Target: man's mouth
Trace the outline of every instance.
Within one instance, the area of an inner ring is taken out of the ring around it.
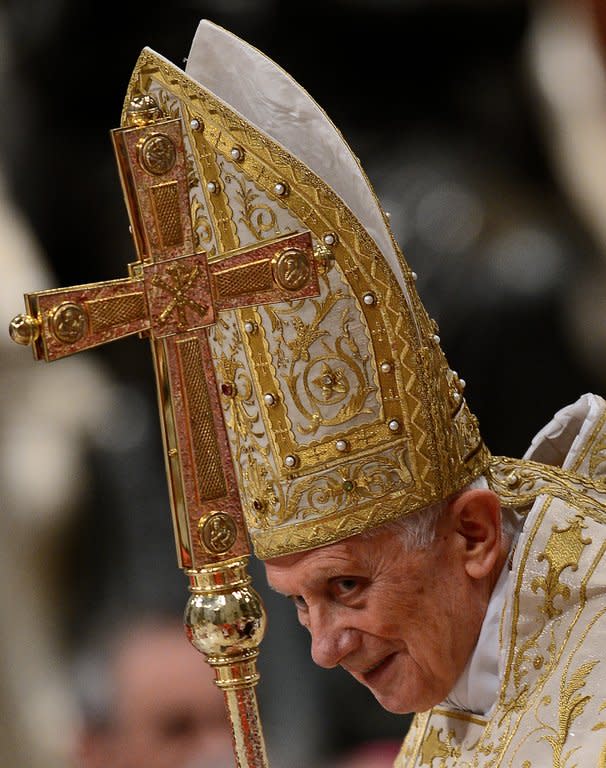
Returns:
[[[366,669],[362,674],[362,678],[366,685],[371,685],[389,666],[397,654],[394,652],[384,657]]]

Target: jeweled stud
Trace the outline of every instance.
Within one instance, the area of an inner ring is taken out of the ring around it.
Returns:
[[[190,120],[190,128],[194,131],[199,131],[203,129],[203,124],[199,119],[195,118],[194,118]]]
[[[274,185],[274,193],[278,196],[286,196],[288,193],[288,185],[284,182],[279,182]]]
[[[218,192],[219,190],[219,186],[217,182],[213,181],[209,181],[206,186],[209,193],[214,194]]]
[[[247,334],[253,334],[257,331],[258,327],[256,322],[251,321],[246,321],[244,324],[244,329]]]
[[[244,152],[241,147],[235,146],[230,150],[230,155],[233,160],[238,162],[244,158]]]
[[[367,293],[363,295],[363,300],[364,304],[368,306],[372,306],[376,304],[376,297],[374,293],[370,292]]]
[[[335,245],[337,243],[338,239],[335,233],[331,232],[324,233],[323,240],[324,244],[330,247]]]
[[[340,439],[336,441],[335,446],[338,452],[344,452],[348,450],[349,446],[348,442],[344,439]]]
[[[276,397],[271,393],[265,393],[263,397],[264,402],[266,406],[270,407],[276,404]]]
[[[386,374],[391,372],[392,370],[392,365],[389,361],[384,361],[380,364],[380,368],[382,372]]]
[[[284,460],[284,463],[287,468],[293,468],[297,466],[298,462],[298,460],[296,456],[292,455],[287,455]]]
[[[388,422],[388,426],[389,430],[393,432],[397,432],[400,431],[400,427],[401,427],[400,423],[397,419],[393,419]]]

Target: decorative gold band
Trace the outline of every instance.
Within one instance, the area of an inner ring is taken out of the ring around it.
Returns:
[[[230,592],[238,587],[247,585],[251,583],[251,579],[246,570],[249,557],[245,556],[215,564],[210,564],[199,570],[191,570],[185,571],[190,581],[190,589],[193,594],[201,594],[223,592]]]

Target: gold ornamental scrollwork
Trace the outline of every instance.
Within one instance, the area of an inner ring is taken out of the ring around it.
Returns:
[[[295,336],[287,340],[283,337],[283,343],[290,351],[290,362],[288,374],[283,375],[291,396],[298,410],[306,419],[306,423],[297,423],[297,430],[302,434],[315,434],[320,426],[334,426],[344,424],[359,415],[370,412],[365,406],[367,398],[375,389],[371,384],[364,369],[359,363],[365,364],[368,360],[362,353],[349,329],[349,317],[341,315],[341,333],[334,339],[334,349],[326,343],[327,331],[327,319],[343,296],[339,292],[327,295],[322,301],[314,301],[314,317],[308,324],[295,315],[291,318]],[[306,403],[301,396],[303,391],[306,396]],[[281,314],[274,308],[276,314]]]
[[[213,239],[213,231],[205,210],[202,204],[194,194],[191,200],[190,207],[196,243],[196,248],[197,252],[208,252],[209,257],[216,251],[212,245]]]
[[[560,498],[587,517],[602,523],[606,523],[606,506],[598,500],[603,491],[603,483],[589,478],[572,473],[561,468],[528,460],[521,460],[498,456],[494,456],[486,472],[489,485],[497,494],[504,506],[511,506],[522,512],[531,506],[539,495],[554,496]]]
[[[583,713],[592,696],[589,692],[583,691],[587,682],[587,678],[598,663],[598,659],[583,662],[572,674],[566,676],[561,683],[558,704],[558,717],[555,724],[544,722],[537,717],[543,728],[541,739],[547,742],[553,750],[553,765],[559,768],[574,768],[569,761],[576,749],[565,750],[574,723]],[[548,695],[541,700],[542,705],[551,705],[551,699]]]
[[[257,201],[261,196],[259,192],[253,190],[251,186],[247,185],[243,177],[238,174],[232,174],[225,168],[225,164],[221,160],[219,163],[226,185],[236,184],[235,195],[241,206],[241,214],[238,221],[243,224],[257,241],[262,241],[270,232],[276,232],[277,224],[277,217],[275,211],[266,203]]]
[[[438,759],[440,768],[445,767],[449,758],[458,759],[461,755],[461,749],[456,743],[455,732],[448,732],[442,739],[442,728],[436,729],[431,725],[429,733],[424,741],[421,749],[420,766],[429,766],[429,768],[434,768],[434,760]]]
[[[223,353],[216,363],[221,383],[220,387],[224,400],[224,409],[226,413],[226,422],[237,441],[236,454],[239,460],[241,457],[242,443],[248,439],[262,437],[263,433],[260,424],[260,417],[253,398],[254,389],[250,377],[247,373],[244,365],[232,356]],[[236,348],[232,344],[231,351]]]
[[[555,598],[559,595],[565,600],[570,599],[570,588],[559,580],[563,570],[569,567],[573,570],[577,570],[584,547],[591,545],[591,538],[584,539],[581,531],[587,527],[581,515],[576,515],[564,529],[554,526],[544,551],[537,556],[538,563],[546,559],[549,565],[547,576],[538,576],[533,579],[531,586],[534,592],[541,588],[545,593],[545,602],[543,610],[550,619],[562,614],[562,609],[554,605]]]
[[[591,452],[589,463],[589,473],[592,478],[603,482],[606,474],[606,434],[601,439],[597,441]]]
[[[362,503],[385,497],[399,488],[410,484],[412,476],[406,462],[406,447],[399,450],[392,449],[389,456],[378,456],[353,464],[346,465],[319,478],[308,478],[294,484],[287,505],[289,510],[297,510],[297,515],[303,519],[307,518],[321,517],[347,507],[351,503]],[[280,523],[289,518],[283,514]]]

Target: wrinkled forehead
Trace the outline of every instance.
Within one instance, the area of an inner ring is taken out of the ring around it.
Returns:
[[[267,560],[264,564],[268,582],[271,588],[283,594],[294,594],[305,588],[320,588],[332,579],[347,576],[368,576],[380,570],[386,548],[393,549],[398,545],[393,536],[375,536],[369,537],[357,535],[329,545]]]

